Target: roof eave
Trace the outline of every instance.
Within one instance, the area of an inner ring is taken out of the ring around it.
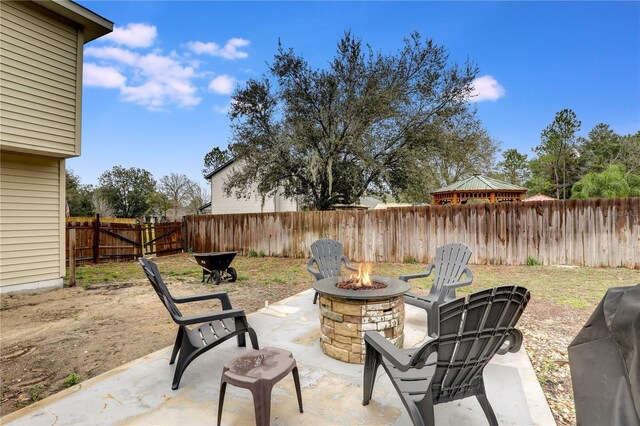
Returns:
[[[221,171],[228,166],[232,164],[235,160],[236,159],[231,159],[211,172],[209,174],[205,175],[205,179],[209,180],[216,174]]]
[[[84,7],[70,0],[32,0],[37,4],[53,12],[82,26],[84,30],[84,43],[91,41],[112,32],[114,23]]]

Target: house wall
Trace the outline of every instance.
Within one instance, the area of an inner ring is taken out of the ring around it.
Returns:
[[[0,0],[0,268],[0,293],[14,293],[62,286],[65,273],[65,159],[80,155],[82,74],[82,55],[85,38],[91,40],[111,32],[113,23],[72,2],[41,2]]]
[[[65,160],[49,157],[7,153],[3,151],[0,160],[0,255],[0,293],[23,291],[62,286],[62,278],[65,274],[64,241]]]
[[[257,190],[252,191],[248,198],[237,199],[235,196],[227,197],[224,193],[223,189],[229,176],[237,165],[235,162],[228,166],[211,177],[211,214],[257,213],[297,211],[299,211],[296,200],[287,199],[279,195],[276,197],[269,197],[265,199],[263,205],[262,198],[257,194]]]
[[[80,155],[81,89],[83,30],[60,18],[55,19],[44,9],[25,1],[16,2],[2,0],[0,4],[0,66],[2,70],[0,77],[0,103],[2,107],[2,114],[0,118],[2,150],[66,158]]]

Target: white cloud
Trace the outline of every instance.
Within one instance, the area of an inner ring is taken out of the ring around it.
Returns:
[[[112,60],[129,65],[134,65],[139,57],[137,54],[128,50],[114,47],[98,47],[90,46],[84,49],[85,56],[95,57],[96,58],[108,60]]]
[[[248,53],[237,49],[250,45],[250,41],[242,38],[232,38],[227,41],[224,47],[221,47],[217,44],[213,42],[206,42],[208,43],[197,41],[188,43],[187,45],[191,50],[197,54],[203,54],[222,57],[231,60],[248,58]]]
[[[104,67],[91,63],[84,63],[83,79],[83,83],[88,86],[91,86],[107,88],[120,88],[124,87],[127,78],[121,74],[116,68],[110,67]]]
[[[504,96],[506,92],[503,86],[500,85],[495,78],[490,75],[478,77],[472,82],[473,90],[471,94],[470,102],[480,102],[488,100],[495,101]]]
[[[157,35],[157,30],[155,26],[141,23],[130,23],[125,27],[121,27],[115,26],[113,32],[101,38],[100,41],[110,41],[115,43],[133,48],[146,48],[152,46]]]
[[[221,75],[214,78],[209,84],[208,88],[213,91],[220,94],[229,95],[232,93],[236,83],[236,78],[226,75]]]
[[[249,45],[250,41],[239,38],[230,38],[223,47],[213,43],[194,42],[181,45],[179,49],[165,53],[154,45],[158,35],[157,29],[154,25],[139,23],[129,23],[122,27],[118,27],[107,37],[100,38],[105,44],[94,46],[88,46],[84,52],[86,58],[84,82],[86,86],[110,88],[119,90],[121,100],[141,105],[151,110],[165,110],[172,107],[186,108],[198,105],[202,99],[200,95],[206,91],[205,81],[209,81],[208,88],[212,92],[229,96],[236,86],[236,79],[229,75],[217,75],[211,70],[201,70],[203,62],[190,52],[232,59],[246,58],[248,54],[240,49]],[[218,106],[219,112],[227,113],[229,106]]]
[[[136,62],[134,72],[142,83],[137,85],[131,85],[122,89],[121,93],[125,101],[133,102],[154,109],[160,109],[168,104],[176,104],[180,107],[196,106],[202,100],[197,95],[197,89],[192,80],[197,76],[194,68],[182,65],[178,60],[154,53],[141,56]]]

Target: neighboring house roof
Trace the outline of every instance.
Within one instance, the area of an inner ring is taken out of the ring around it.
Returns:
[[[84,29],[84,44],[109,33],[113,30],[113,22],[108,20],[86,8],[72,1],[66,0],[34,0],[34,2],[44,7],[61,16],[81,25]]]
[[[528,202],[539,201],[555,201],[556,199],[552,197],[550,197],[539,193],[535,195],[527,198],[522,201]]]
[[[202,213],[210,212],[212,203],[210,202],[204,204],[198,208],[198,211]]]
[[[477,174],[475,174],[470,177],[459,181],[434,191],[430,193],[432,194],[444,192],[465,191],[499,190],[514,191],[527,191],[527,188],[505,182]]]
[[[374,208],[374,210],[378,210],[392,208],[412,207],[416,206],[416,204],[406,203],[378,203]],[[423,205],[429,205],[427,204],[420,204]]]
[[[235,160],[236,159],[232,159],[217,168],[205,176],[205,179],[210,180],[214,175],[218,173],[224,169],[228,166],[232,164]]]

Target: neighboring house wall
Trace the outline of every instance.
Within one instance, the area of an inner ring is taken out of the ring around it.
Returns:
[[[275,197],[268,197],[263,200],[254,189],[247,197],[237,199],[235,196],[227,197],[224,192],[224,187],[228,179],[234,168],[238,166],[236,162],[232,162],[225,167],[220,169],[209,178],[211,182],[211,214],[257,213],[296,211],[299,210],[297,202],[279,195]]]
[[[42,2],[1,0],[0,8],[0,127],[0,294],[62,286],[65,273],[65,159],[80,155],[81,96],[82,76],[82,51],[84,42],[94,39],[111,31],[112,23],[75,3],[66,1]]]

